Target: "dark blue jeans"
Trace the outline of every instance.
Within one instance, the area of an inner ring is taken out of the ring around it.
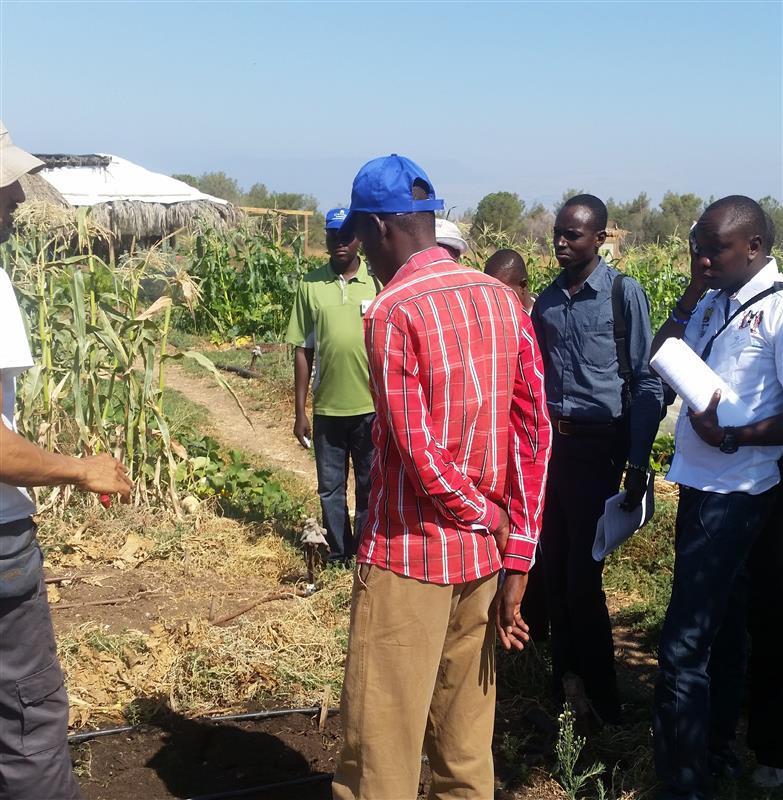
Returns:
[[[671,599],[667,610],[659,648],[659,676],[656,687],[653,724],[656,772],[662,785],[659,800],[703,800],[710,797],[709,750],[721,751],[731,741],[739,714],[746,657],[746,618],[748,595],[746,561],[756,538],[764,527],[775,500],[776,488],[756,496],[739,492],[720,494],[681,487],[675,534],[675,564]]]
[[[357,542],[367,518],[370,483],[370,472],[373,450],[371,432],[374,414],[344,417],[313,415],[313,428],[318,487],[326,536],[330,549],[329,560],[345,561],[355,554]],[[349,460],[353,464],[355,483],[355,516],[353,530],[351,524],[347,503],[347,484],[349,472]]]

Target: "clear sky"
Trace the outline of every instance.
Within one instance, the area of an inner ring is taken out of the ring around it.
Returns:
[[[224,170],[246,188],[258,180],[275,190],[313,193],[324,207],[349,199],[352,176],[367,159],[394,151],[410,156],[425,168],[439,193],[458,214],[490,191],[508,190],[549,205],[569,186],[625,200],[644,189],[657,201],[667,189],[708,196],[735,193],[783,198],[783,2],[739,2],[383,2],[43,2],[0,0],[0,114],[17,142],[36,152],[108,152],[164,173]]]

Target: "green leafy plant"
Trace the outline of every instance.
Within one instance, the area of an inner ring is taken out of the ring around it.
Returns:
[[[575,716],[569,704],[565,704],[563,711],[559,717],[559,730],[555,749],[557,760],[555,771],[558,780],[570,800],[579,800],[580,794],[588,785],[592,781],[600,785],[599,777],[605,772],[605,766],[601,763],[595,763],[581,772],[577,768],[579,759],[586,742],[584,737],[578,735],[575,731]]]
[[[303,258],[300,239],[293,240],[291,249],[277,243],[256,226],[246,223],[228,231],[220,230],[201,225],[194,238],[189,274],[200,286],[201,302],[191,315],[180,314],[179,326],[201,333],[210,333],[214,338],[228,340],[241,335],[249,335],[266,340],[279,341],[283,338],[299,279],[316,262]]]
[[[215,498],[225,514],[261,520],[275,519],[285,523],[299,521],[303,513],[301,505],[293,499],[270,471],[254,468],[240,451],[231,449],[225,457],[221,452],[218,443],[209,436],[195,436],[184,444],[191,458],[179,465],[177,476],[178,483],[201,498]]]
[[[664,473],[670,465],[674,454],[675,444],[674,437],[669,434],[659,434],[655,440],[650,457],[650,463],[652,470],[659,474]]]
[[[36,366],[24,373],[18,384],[18,424],[23,434],[50,450],[77,455],[110,452],[127,464],[134,487],[132,498],[135,505],[162,503],[178,509],[175,481],[177,459],[163,405],[166,366],[171,359],[189,359],[210,372],[218,383],[233,393],[212,362],[194,350],[171,355],[166,347],[174,308],[192,311],[198,301],[198,289],[186,272],[175,270],[159,249],[129,253],[117,262],[106,262],[93,252],[94,245],[107,241],[108,233],[92,220],[88,209],[81,209],[54,228],[33,210],[20,210],[17,219],[18,231],[2,248],[2,262],[11,275],[20,302]],[[142,283],[153,278],[163,293],[150,305],[144,307]],[[48,494],[47,505],[61,510],[71,494],[57,487]]]

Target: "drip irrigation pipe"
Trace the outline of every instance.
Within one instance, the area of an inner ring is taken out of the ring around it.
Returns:
[[[308,784],[315,783],[327,780],[331,781],[334,777],[333,773],[322,773],[320,774],[252,787],[242,789],[196,796],[188,799],[191,800],[227,800],[231,798],[243,797],[273,790]],[[426,756],[422,754],[422,763],[429,761]]]
[[[321,706],[287,709],[275,709],[256,712],[251,712],[236,714],[207,716],[195,718],[191,721],[203,721],[222,722],[265,719],[296,714],[315,714],[321,712]],[[68,739],[69,744],[76,744],[97,738],[136,731],[149,725],[145,723],[138,725],[116,727],[69,734]],[[328,714],[337,714],[337,709],[329,709]],[[223,797],[229,795],[219,795]]]
[[[194,796],[188,800],[226,800],[229,798],[235,798],[244,797],[278,789],[315,783],[327,780],[332,780],[333,776],[330,772],[322,774],[268,784],[242,789],[204,795]]]

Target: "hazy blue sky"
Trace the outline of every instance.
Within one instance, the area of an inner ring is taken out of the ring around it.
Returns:
[[[224,170],[246,187],[259,180],[271,189],[314,193],[324,207],[349,198],[351,178],[366,159],[394,151],[413,157],[427,170],[439,193],[459,213],[490,191],[505,189],[550,205],[569,186],[624,200],[645,189],[657,201],[667,188],[706,196],[733,193],[783,196],[783,18],[781,2],[546,2],[527,3],[419,2],[221,3],[171,2],[0,2],[0,114],[17,142],[37,152],[109,152],[165,173]]]

